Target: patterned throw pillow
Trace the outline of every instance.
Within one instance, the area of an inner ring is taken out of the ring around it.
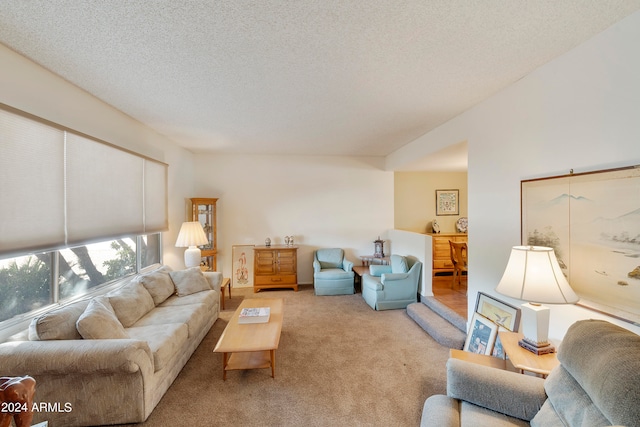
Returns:
[[[207,290],[211,290],[209,283],[198,266],[183,270],[170,272],[169,274],[176,288],[178,296],[184,296]]]
[[[129,338],[123,326],[118,319],[114,311],[109,302],[109,298],[104,296],[100,296],[91,300],[87,308],[77,321],[77,329],[83,339],[112,339]]]

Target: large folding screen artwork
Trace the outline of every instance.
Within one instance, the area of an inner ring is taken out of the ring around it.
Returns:
[[[563,271],[572,287],[581,298],[580,305],[605,313],[635,324],[640,325],[640,166],[628,167],[521,181],[522,211],[522,244],[527,245],[546,246],[554,248]]]

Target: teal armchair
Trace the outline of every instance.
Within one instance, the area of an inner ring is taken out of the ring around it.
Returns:
[[[391,255],[391,261],[390,265],[371,265],[369,274],[363,275],[362,282],[362,295],[367,304],[372,308],[376,310],[398,309],[404,308],[411,303],[417,302],[418,284],[419,286],[422,263],[415,258],[396,255]]]
[[[338,248],[330,249],[319,249],[314,252],[313,271],[314,269],[314,290],[316,295],[335,295],[354,294],[355,290],[354,285],[354,280],[353,263],[345,258],[344,251]]]

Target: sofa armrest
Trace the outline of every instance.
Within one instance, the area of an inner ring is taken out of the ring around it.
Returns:
[[[479,406],[517,418],[530,421],[541,408],[546,399],[546,394],[544,388],[544,379],[504,370],[497,369],[461,360],[450,358],[447,363],[447,395],[451,397],[469,402]]]
[[[218,292],[221,292],[221,285],[223,278],[223,276],[221,272],[214,272],[207,271],[203,272],[204,276],[207,280],[212,288]]]
[[[35,376],[49,374],[54,374],[110,372],[131,373],[141,371],[145,374],[154,372],[153,357],[147,342],[129,339],[109,339],[87,340],[58,340],[9,342],[0,344],[0,365],[2,369],[2,374],[11,376],[26,375]]]
[[[349,272],[353,270],[353,262],[350,261],[345,258],[344,260],[343,258],[342,268],[347,272]]]
[[[313,262],[313,269],[314,273],[320,272],[321,268],[319,261],[315,260]]]
[[[390,265],[370,265],[369,268],[369,275],[379,277],[383,274],[390,274],[392,270]]]

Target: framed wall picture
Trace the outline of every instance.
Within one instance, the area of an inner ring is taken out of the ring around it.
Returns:
[[[436,190],[436,215],[440,216],[447,215],[459,215],[459,190],[455,189],[456,190]]]
[[[553,248],[563,272],[572,288],[580,297],[579,305],[640,326],[640,166],[628,167],[526,180],[521,181],[521,205],[522,245],[547,246]]]
[[[471,321],[469,330],[463,350],[478,354],[491,355],[496,338],[498,329],[498,325],[478,313],[474,313]]]
[[[232,287],[253,287],[253,283],[254,245],[233,245],[232,250],[233,264],[232,262],[233,272],[231,277]]]
[[[507,330],[513,332],[517,332],[519,328],[521,311],[520,308],[513,306],[482,292],[478,292],[475,309],[476,312],[491,320],[498,325],[503,327]]]

